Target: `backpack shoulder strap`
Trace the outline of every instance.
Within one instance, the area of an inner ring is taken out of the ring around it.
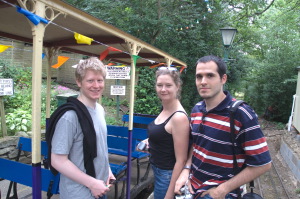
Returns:
[[[241,104],[245,102],[242,100],[235,100],[237,101],[232,101],[231,106],[230,104],[229,112],[231,113],[235,113],[235,112],[240,105]]]
[[[234,145],[235,141],[235,135],[234,130],[235,132],[234,123],[234,115],[236,111],[240,105],[241,104],[245,101],[241,100],[235,100],[237,101],[232,101],[230,105],[229,111],[230,117],[230,131],[231,139],[233,147],[236,145]],[[235,156],[235,153],[234,154]]]
[[[237,175],[239,171],[236,156],[234,142],[235,142],[234,125],[234,115],[239,106],[245,102],[242,100],[235,100],[237,101],[232,101],[229,109],[230,117],[230,121],[231,139],[233,147],[233,158],[234,170],[234,174]],[[237,188],[236,190],[238,195],[238,199],[241,199],[241,192],[240,188]],[[251,192],[253,192],[254,185],[254,181],[251,181],[250,184]]]
[[[245,102],[242,100],[235,100],[237,101],[232,101],[229,109],[230,117],[230,124],[231,134],[232,138],[235,138],[234,129],[234,115],[239,106],[243,103]],[[234,143],[234,139],[232,139],[233,145]]]
[[[242,102],[243,104],[243,101],[242,100],[238,100],[236,101],[232,101],[230,105],[229,111],[230,115],[230,135],[233,148],[233,156],[234,172],[235,176],[239,171],[237,162],[236,158],[235,145],[235,136],[236,138],[234,131],[235,131],[234,124],[234,115],[237,109]]]

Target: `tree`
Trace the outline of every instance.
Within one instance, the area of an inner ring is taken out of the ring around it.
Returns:
[[[182,74],[183,83],[182,103],[188,112],[200,98],[195,87],[195,64],[197,59],[205,55],[214,54],[222,57],[222,43],[219,29],[226,26],[236,27],[238,31],[229,57],[235,60],[228,63],[228,78],[227,88],[234,96],[237,92],[244,94],[244,98],[258,113],[263,113],[266,108],[274,104],[279,111],[274,118],[278,121],[286,121],[290,110],[292,97],[296,84],[296,76],[295,67],[300,66],[297,57],[299,53],[299,8],[300,2],[296,0],[205,0],[201,1],[197,0],[118,0],[114,1],[102,0],[83,1],[75,0],[67,0],[72,4],[129,33],[186,62],[188,67]],[[149,74],[141,72],[142,78],[149,78]],[[148,93],[155,92],[149,88]]]
[[[250,68],[247,78],[247,80],[252,83],[246,88],[245,93],[246,98],[253,106],[257,110],[262,113],[266,110],[271,110],[271,119],[281,122],[287,122],[290,114],[293,96],[296,89],[296,67],[299,66],[299,61],[298,56],[300,52],[300,42],[299,25],[297,25],[300,16],[295,11],[299,10],[299,1],[291,1],[279,0],[274,3],[269,12],[264,13],[262,17],[255,22],[255,26],[260,28],[258,33],[262,36],[257,39],[256,52],[255,52],[257,63]]]

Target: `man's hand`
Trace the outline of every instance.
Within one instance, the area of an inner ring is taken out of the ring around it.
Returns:
[[[193,190],[192,189],[191,184],[189,180],[189,174],[190,170],[186,169],[184,169],[181,173],[176,182],[175,185],[174,193],[179,195],[183,194],[180,191],[180,189],[184,186],[187,181],[188,181],[188,184],[190,193],[194,194]]]
[[[88,188],[91,190],[93,196],[96,198],[102,197],[104,195],[110,190],[107,186],[104,181],[100,180],[94,179],[94,181],[92,182]]]
[[[208,194],[214,199],[224,199],[227,194],[227,193],[220,189],[219,185],[218,187],[214,187],[206,191],[201,194],[201,197],[203,197]]]

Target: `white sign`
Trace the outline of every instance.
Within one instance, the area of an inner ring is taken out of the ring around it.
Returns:
[[[0,79],[0,96],[11,95],[13,95],[13,79]]]
[[[107,66],[106,68],[107,70],[106,79],[130,79],[130,67],[121,67],[111,66]]]
[[[126,86],[116,85],[111,85],[111,95],[125,95]]]

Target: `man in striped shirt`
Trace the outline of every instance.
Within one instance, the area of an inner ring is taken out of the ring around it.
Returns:
[[[203,100],[196,104],[192,110],[191,115],[191,124],[193,140],[193,147],[191,147],[189,158],[181,174],[176,183],[175,193],[179,193],[179,190],[188,179],[188,184],[192,186],[191,193],[193,193],[195,198],[200,199],[208,199],[212,198],[217,199],[230,199],[238,197],[237,188],[251,181],[266,172],[271,168],[271,159],[265,137],[258,123],[258,119],[256,114],[251,107],[244,103],[237,110],[235,114],[235,151],[238,164],[240,171],[237,175],[234,175],[233,162],[233,148],[230,133],[230,128],[229,105],[235,100],[227,91],[223,91],[223,87],[227,80],[226,69],[226,65],[223,60],[215,56],[211,55],[200,58],[197,62],[196,75],[196,85],[199,93]]]

